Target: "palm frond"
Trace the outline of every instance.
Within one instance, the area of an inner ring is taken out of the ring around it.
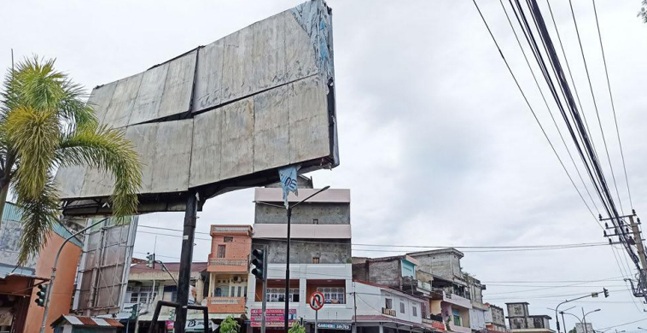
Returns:
[[[44,110],[38,110],[28,107],[18,107],[9,114],[3,126],[17,159],[20,160],[20,168],[16,171],[14,178],[16,193],[19,197],[30,200],[34,200],[40,196],[50,174],[50,169],[54,163],[55,152],[60,140],[60,124],[54,112],[48,112]]]
[[[21,239],[21,244],[18,261],[18,266],[26,263],[32,256],[36,254],[46,245],[48,236],[51,230],[53,225],[58,219],[58,209],[59,201],[51,176],[47,181],[39,197],[31,199],[18,196],[17,205],[23,208],[22,222],[23,228]]]
[[[56,159],[61,166],[84,164],[112,173],[115,178],[115,189],[112,197],[113,213],[119,217],[123,217],[135,213],[138,205],[137,192],[141,185],[142,178],[140,161],[132,143],[126,139],[122,130],[112,129],[105,126],[89,126],[79,129],[71,135],[64,138],[61,142]]]

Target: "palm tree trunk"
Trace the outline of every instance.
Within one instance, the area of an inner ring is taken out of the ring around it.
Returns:
[[[0,190],[0,228],[2,225],[2,218],[6,201],[6,200],[8,193],[9,185],[8,183],[6,184],[2,184],[2,186]]]

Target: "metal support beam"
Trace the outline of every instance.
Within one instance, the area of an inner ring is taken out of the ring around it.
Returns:
[[[194,192],[189,195],[187,199],[184,223],[180,265],[178,282],[177,299],[178,307],[176,312],[176,316],[174,324],[174,333],[184,333],[185,329],[190,285],[191,270],[193,253],[198,203],[198,195]]]

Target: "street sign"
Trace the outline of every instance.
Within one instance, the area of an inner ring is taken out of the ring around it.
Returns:
[[[309,303],[311,308],[316,311],[320,310],[323,307],[325,300],[323,293],[316,291],[318,292],[315,292],[311,295]]]

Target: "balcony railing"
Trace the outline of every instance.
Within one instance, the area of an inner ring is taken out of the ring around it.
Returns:
[[[245,259],[231,259],[217,258],[213,258],[215,259],[210,259],[209,263],[210,265],[221,266],[247,266],[249,262]]]

